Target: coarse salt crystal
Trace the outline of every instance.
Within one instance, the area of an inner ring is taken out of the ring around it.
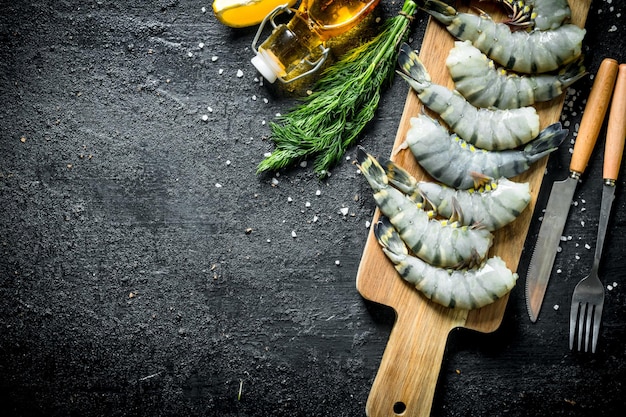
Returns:
[[[206,13],[206,7],[203,6],[201,9],[202,13]]]
[[[221,75],[223,74],[224,70],[220,68],[218,71],[218,74]]]
[[[272,178],[271,182],[273,186],[274,186],[278,185],[279,181],[275,178]]]
[[[371,223],[369,220],[365,222],[365,226],[366,228],[370,228],[371,224]]]
[[[559,308],[559,305],[557,304],[556,306],[555,304],[553,308],[556,312]]]
[[[609,284],[608,286],[607,284],[607,289],[608,291],[612,291],[613,290],[613,286]]]
[[[271,152],[267,152],[262,156],[266,157],[270,157],[272,155]]]
[[[211,61],[214,62],[218,60],[218,57],[216,56],[212,56]]]
[[[220,183],[216,183],[215,186],[217,188],[222,188],[222,185]]]
[[[340,264],[340,260],[335,260],[335,265],[339,266]]]
[[[289,198],[288,196],[287,201],[289,203],[293,202],[293,200],[290,196]]]
[[[292,238],[296,238],[297,236],[296,232],[294,231],[296,230],[292,230],[291,234]]]
[[[243,75],[244,75],[242,70],[240,69],[238,69],[236,76],[239,78],[243,77]]]
[[[314,215],[313,220],[313,222],[317,222],[319,219],[320,218],[316,215]]]
[[[202,49],[204,48],[205,44],[201,42],[198,44],[198,46],[201,50]]]
[[[208,105],[207,110],[208,112],[212,113],[213,112],[213,108],[209,106]]]
[[[559,275],[562,271],[561,269],[557,269],[556,271]]]
[[[306,162],[308,161],[301,161],[299,165],[300,167],[305,168],[306,168],[308,163]]]
[[[585,248],[589,250],[590,248],[591,250],[591,246],[588,244],[583,245],[585,246]]]
[[[311,203],[307,201],[306,203],[305,201],[305,207],[309,208],[310,206],[311,208]]]
[[[231,161],[230,160],[226,160],[226,162],[225,162],[227,166],[230,166],[231,165]]]
[[[205,115],[201,115],[203,116],[201,117],[204,122],[205,120],[205,122],[209,120],[209,119],[208,115],[204,114]]]
[[[349,208],[347,207],[343,207],[340,209],[340,213],[344,216],[346,216],[348,214],[349,210]]]
[[[320,196],[321,194],[321,190],[318,189],[316,192],[316,196]]]

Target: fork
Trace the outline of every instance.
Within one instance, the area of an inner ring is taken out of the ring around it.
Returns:
[[[569,346],[571,351],[574,347],[574,342],[578,334],[577,345],[578,352],[584,348],[585,353],[591,348],[591,352],[595,353],[598,339],[604,301],[604,287],[599,278],[598,273],[608,222],[615,191],[615,183],[621,162],[626,134],[626,64],[621,64],[618,71],[618,75],[613,97],[607,130],[604,157],[603,177],[604,181],[597,239],[593,263],[590,274],[579,282],[573,291],[570,315],[570,323]]]

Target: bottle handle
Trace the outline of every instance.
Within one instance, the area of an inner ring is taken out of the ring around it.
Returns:
[[[252,42],[252,48],[254,52],[258,54],[257,42],[258,43],[264,28],[268,22],[271,24],[273,29],[276,29],[278,25],[274,21],[275,17],[284,12],[290,13],[296,13],[295,9],[290,8],[287,3],[278,6],[263,19]],[[326,47],[324,43],[319,44],[320,52],[320,57],[315,61],[311,61],[305,58],[304,60],[311,68],[307,71],[287,80],[282,77],[278,77],[278,80],[284,83],[289,83],[309,75],[317,71],[323,64],[326,60],[329,54],[330,48]]]

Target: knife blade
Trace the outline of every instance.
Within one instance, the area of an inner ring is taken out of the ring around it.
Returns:
[[[531,322],[536,322],[545,294],[558,248],[559,243],[567,218],[577,184],[587,165],[605,116],[617,74],[618,64],[616,60],[607,57],[602,62],[599,68],[584,110],[569,168],[570,174],[565,180],[554,182],[546,207],[534,250],[532,254],[526,279],[526,303]]]

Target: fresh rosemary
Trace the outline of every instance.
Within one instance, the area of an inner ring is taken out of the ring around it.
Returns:
[[[383,85],[393,80],[399,45],[408,38],[410,22],[417,9],[414,0],[405,0],[401,12],[396,16],[386,20],[380,33],[370,41],[351,50],[325,71],[314,87],[314,92],[292,110],[280,117],[279,121],[270,124],[275,150],[258,165],[257,173],[276,170],[290,166],[309,157],[314,157],[314,171],[321,177],[327,176],[330,168],[338,163],[348,147],[352,145],[369,121],[373,118],[378,105]]]

